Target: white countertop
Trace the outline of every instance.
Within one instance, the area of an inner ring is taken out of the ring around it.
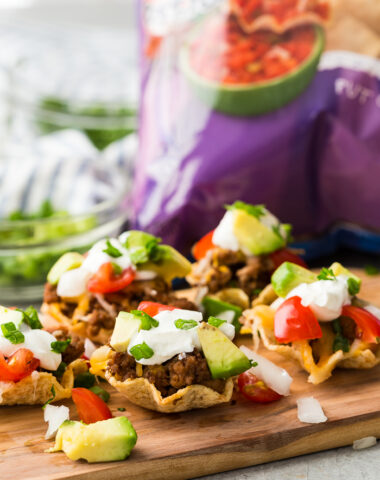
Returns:
[[[214,475],[202,477],[202,480],[245,480],[249,479],[260,480],[380,480],[380,442],[375,446],[364,450],[356,451],[349,447],[341,448],[328,451],[270,463]]]

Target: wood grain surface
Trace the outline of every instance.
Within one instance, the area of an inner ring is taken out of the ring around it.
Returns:
[[[208,409],[169,415],[165,415],[145,410],[128,403],[119,393],[112,392],[110,406],[115,415],[126,415],[132,422],[138,434],[138,442],[129,459],[123,462],[90,465],[83,461],[72,462],[62,453],[49,454],[43,452],[52,445],[52,441],[43,440],[47,425],[43,422],[43,413],[41,407],[0,407],[0,480],[39,479],[107,479],[149,480],[162,479],[173,480],[190,478],[319,451],[351,444],[356,439],[371,435],[380,437],[380,397],[379,368],[363,371],[337,370],[331,379],[316,388],[306,382],[307,375],[295,364],[276,355],[271,355],[272,359],[286,368],[294,378],[291,395],[269,406],[249,403],[236,394],[232,404]],[[300,423],[297,417],[296,398],[311,395],[319,400],[328,418],[327,423],[314,425]],[[380,277],[364,277],[362,297],[380,306]],[[67,401],[73,419],[77,418],[72,402]],[[250,345],[249,336],[240,342]],[[126,407],[126,412],[118,412],[118,407]]]

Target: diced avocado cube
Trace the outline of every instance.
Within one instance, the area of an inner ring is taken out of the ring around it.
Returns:
[[[288,293],[301,283],[312,283],[317,281],[317,275],[309,270],[296,264],[289,262],[284,262],[279,266],[273,274],[271,278],[271,282],[274,290],[279,297],[286,297]]]
[[[56,452],[62,450],[72,460],[84,459],[91,463],[97,462],[118,461],[123,460],[129,456],[137,440],[137,435],[130,421],[125,416],[120,416],[87,425],[76,421],[65,421],[58,430],[54,447],[49,452]]]
[[[221,330],[207,323],[202,323],[198,328],[198,334],[202,349],[212,376],[215,380],[219,378],[224,379],[237,375],[251,368],[251,362],[241,350],[231,341],[227,338]]]
[[[222,301],[216,298],[209,296],[203,298],[202,302],[205,312],[205,318],[212,316],[217,317],[224,312],[231,311],[234,313],[234,317],[232,323],[235,327],[236,333],[239,333],[242,325],[240,324],[239,319],[242,314],[242,308],[227,302]]]
[[[14,323],[17,329],[19,329],[24,317],[22,312],[1,306],[0,307],[0,324],[2,324],[10,322]]]
[[[57,262],[53,266],[50,270],[47,276],[47,279],[50,284],[55,285],[59,282],[59,280],[64,273],[68,271],[73,269],[78,268],[82,265],[84,258],[82,255],[76,252],[67,252],[59,258]]]
[[[243,246],[253,255],[258,255],[267,254],[284,247],[286,244],[286,240],[272,229],[261,223],[259,219],[243,210],[237,209],[234,212],[234,233],[239,242],[239,244]]]
[[[146,263],[139,265],[139,269],[153,271],[159,276],[163,278],[169,284],[175,277],[185,277],[191,270],[191,263],[175,249],[168,245],[159,245],[157,248],[157,254],[158,260],[155,262],[150,261]]]
[[[344,275],[348,277],[349,281],[353,282],[355,284],[354,286],[354,290],[358,293],[360,289],[362,283],[361,279],[346,268],[342,266],[339,262],[334,262],[330,267],[335,276],[342,275]]]
[[[125,352],[127,349],[133,335],[139,331],[141,327],[141,320],[133,314],[125,312],[120,312],[117,316],[114,329],[110,340],[110,344],[113,349],[118,352]]]

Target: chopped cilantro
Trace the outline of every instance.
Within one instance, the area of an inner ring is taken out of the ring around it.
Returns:
[[[359,281],[351,277],[349,277],[347,281],[348,289],[349,293],[351,296],[355,296],[360,290],[360,285]]]
[[[66,339],[68,340],[60,341],[55,341],[51,343],[51,351],[59,354],[64,352],[70,343],[71,342],[71,338]]]
[[[255,367],[258,366],[258,362],[251,360],[250,359],[251,367]]]
[[[224,320],[211,316],[210,318],[209,316],[208,323],[211,325],[218,328],[223,324],[226,323],[226,320]]]
[[[258,219],[263,216],[265,215],[265,206],[263,205],[253,205],[240,201],[236,201],[231,205],[225,205],[226,210],[233,210],[237,209],[242,210]]]
[[[364,268],[366,274],[370,276],[379,274],[380,272],[380,271],[376,266],[367,264]]]
[[[161,238],[156,237],[153,235],[144,232],[136,231],[132,231],[127,237],[125,243],[125,248],[129,250],[130,256],[132,263],[136,265],[145,263],[149,261],[155,262],[159,261],[162,255],[159,244],[161,242]]]
[[[317,277],[318,280],[336,280],[336,277],[332,270],[333,269],[323,267],[321,270],[320,274]]]
[[[154,352],[144,341],[142,344],[138,344],[130,348],[130,354],[138,361],[142,359],[147,359],[151,358],[154,354]]]
[[[177,329],[185,330],[189,330],[198,326],[198,322],[194,320],[190,320],[177,319],[174,323]]]
[[[8,323],[1,324],[1,329],[4,337],[8,340],[13,344],[19,344],[24,342],[25,338],[23,334],[23,333],[18,330],[13,322],[6,322]]]
[[[103,252],[114,258],[117,258],[122,256],[122,254],[117,248],[112,245],[109,239],[107,239],[106,242],[107,247],[104,250],[103,248]]]
[[[160,323],[155,319],[144,312],[139,310],[132,310],[130,313],[140,318],[141,324],[141,329],[145,330],[149,330],[153,327],[157,327]]]

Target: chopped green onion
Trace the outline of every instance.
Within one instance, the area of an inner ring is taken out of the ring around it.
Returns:
[[[122,256],[122,254],[117,248],[112,245],[109,239],[107,239],[106,242],[107,247],[104,250],[103,248],[103,252],[114,258],[117,258]]]
[[[123,412],[127,410],[123,407],[118,407],[118,411],[119,411]]]
[[[153,327],[157,327],[160,323],[155,319],[144,312],[139,310],[132,310],[130,313],[136,316],[140,319],[141,323],[141,329],[145,330],[149,330]]]
[[[142,359],[147,359],[151,358],[154,354],[154,352],[144,341],[142,344],[138,344],[130,348],[130,354],[138,361]]]
[[[183,330],[189,330],[193,328],[198,326],[198,322],[194,320],[190,320],[177,319],[174,323],[176,327],[177,328]]]
[[[258,296],[263,290],[262,288],[255,288],[252,293],[254,296]]]
[[[68,340],[60,341],[55,341],[51,343],[51,351],[59,354],[64,352],[67,348],[71,341],[71,338],[66,339]]]
[[[242,210],[258,219],[263,216],[265,215],[265,206],[263,205],[251,205],[241,201],[237,201],[233,203],[235,204],[229,205],[225,205],[226,210],[233,210],[237,209]]]
[[[42,409],[45,409],[46,406],[52,402],[55,398],[56,394],[55,390],[54,385],[52,385],[50,390],[52,395],[52,397],[48,399],[42,407]]]
[[[81,373],[75,378],[74,383],[74,387],[80,387],[84,388],[91,389],[95,384],[96,379],[94,375],[88,371],[87,372],[83,372]]]
[[[348,352],[350,348],[349,341],[346,337],[343,336],[341,325],[339,319],[337,319],[332,322],[332,326],[335,334],[336,334],[333,344],[333,351],[334,353],[339,350],[341,350],[346,353]]]
[[[258,362],[251,360],[250,359],[251,367],[255,367],[258,366]]]
[[[351,277],[349,277],[347,281],[348,289],[349,293],[351,296],[355,296],[360,290],[360,285],[359,281]]]
[[[35,329],[42,329],[43,327],[39,319],[39,317],[37,311],[33,306],[30,306],[24,311],[17,309],[19,311],[23,314],[23,322],[27,324],[30,328]]]
[[[219,327],[223,324],[226,323],[226,320],[224,320],[211,316],[210,318],[209,316],[208,323],[211,325],[218,328]]]
[[[13,322],[9,322],[7,323],[1,324],[1,329],[4,337],[8,340],[13,344],[20,344],[24,342],[25,338],[23,334],[23,333],[18,330]]]
[[[101,398],[106,404],[109,401],[110,397],[110,396],[109,392],[108,392],[99,386],[97,385],[95,385],[88,389],[91,391]]]
[[[112,263],[113,273],[116,275],[120,275],[123,271],[123,269],[117,264],[113,262]]]
[[[366,274],[370,276],[379,274],[380,271],[376,266],[372,265],[366,265],[364,268]]]
[[[320,274],[317,277],[318,280],[336,280],[336,277],[332,269],[323,267],[321,270]]]
[[[67,365],[66,363],[62,361],[59,365],[56,371],[52,372],[55,377],[59,379],[61,378],[66,369]]]

